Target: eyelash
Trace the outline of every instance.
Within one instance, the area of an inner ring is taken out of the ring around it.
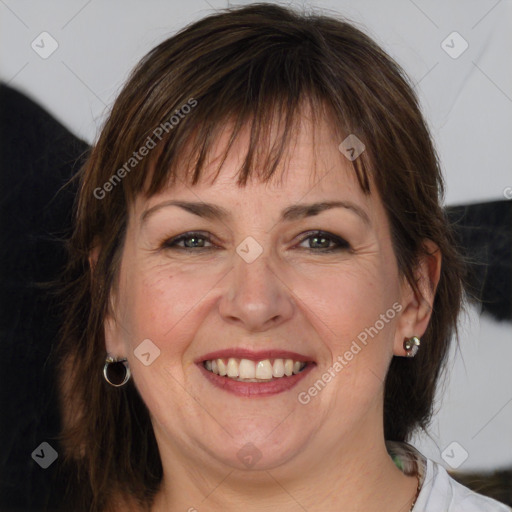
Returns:
[[[304,249],[312,252],[331,253],[341,251],[347,251],[351,249],[350,244],[342,238],[327,232],[318,230],[316,231],[308,232],[306,236],[300,240],[299,244],[300,244],[309,239],[315,237],[329,240],[337,244],[336,246],[326,249],[321,249],[308,248]],[[163,249],[183,250],[181,251],[193,252],[213,249],[213,247],[199,247],[195,248],[185,247],[178,247],[177,243],[190,238],[198,238],[203,239],[211,243],[211,239],[210,237],[199,232],[187,232],[171,239],[165,241],[162,245]]]

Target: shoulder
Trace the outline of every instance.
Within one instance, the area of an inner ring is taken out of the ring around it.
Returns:
[[[473,491],[453,479],[441,465],[429,459],[424,459],[425,463],[425,473],[423,485],[414,508],[414,512],[512,512],[511,508],[491,498],[484,496]]]
[[[413,446],[404,442],[386,441],[387,450],[397,466],[406,474],[410,475],[419,474],[421,489],[412,512],[512,512],[511,508],[493,499],[477,493],[466,487],[458,482],[448,474],[444,467],[423,455]]]

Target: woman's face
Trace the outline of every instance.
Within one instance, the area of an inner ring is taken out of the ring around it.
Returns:
[[[131,209],[117,287],[112,301],[115,314],[106,321],[107,350],[114,355],[128,357],[134,382],[150,412],[163,461],[193,460],[205,467],[270,469],[283,465],[293,472],[324,462],[328,456],[371,445],[382,433],[382,406],[384,379],[393,354],[403,355],[403,338],[417,334],[409,314],[410,289],[399,277],[385,211],[375,191],[368,197],[362,192],[327,123],[316,126],[314,146],[311,125],[304,120],[281,180],[263,184],[255,179],[242,188],[235,184],[235,173],[246,150],[247,133],[240,138],[213,184],[204,177],[195,187],[181,183],[148,199],[138,198]],[[218,161],[212,159],[205,170],[210,179]],[[214,150],[220,155],[228,138],[222,137]]]

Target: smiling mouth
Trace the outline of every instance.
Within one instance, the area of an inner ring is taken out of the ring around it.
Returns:
[[[310,362],[298,361],[287,358],[266,359],[257,361],[241,358],[220,358],[203,361],[203,366],[206,370],[223,377],[241,382],[268,382],[279,379],[290,377],[301,372],[307,367]]]

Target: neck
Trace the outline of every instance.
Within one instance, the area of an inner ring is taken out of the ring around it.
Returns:
[[[416,476],[406,476],[397,468],[387,452],[383,437],[379,437],[379,442],[365,443],[352,439],[340,446],[335,447],[322,457],[312,448],[279,467],[266,470],[242,470],[209,462],[193,460],[173,448],[167,457],[163,456],[164,476],[161,489],[153,505],[152,512],[162,512],[171,510],[225,512],[239,511],[241,507],[247,512],[257,512],[275,511],[277,506],[281,512],[295,511],[302,508],[311,512],[340,511],[340,504],[350,504],[350,511],[409,512],[416,495],[417,481]]]

